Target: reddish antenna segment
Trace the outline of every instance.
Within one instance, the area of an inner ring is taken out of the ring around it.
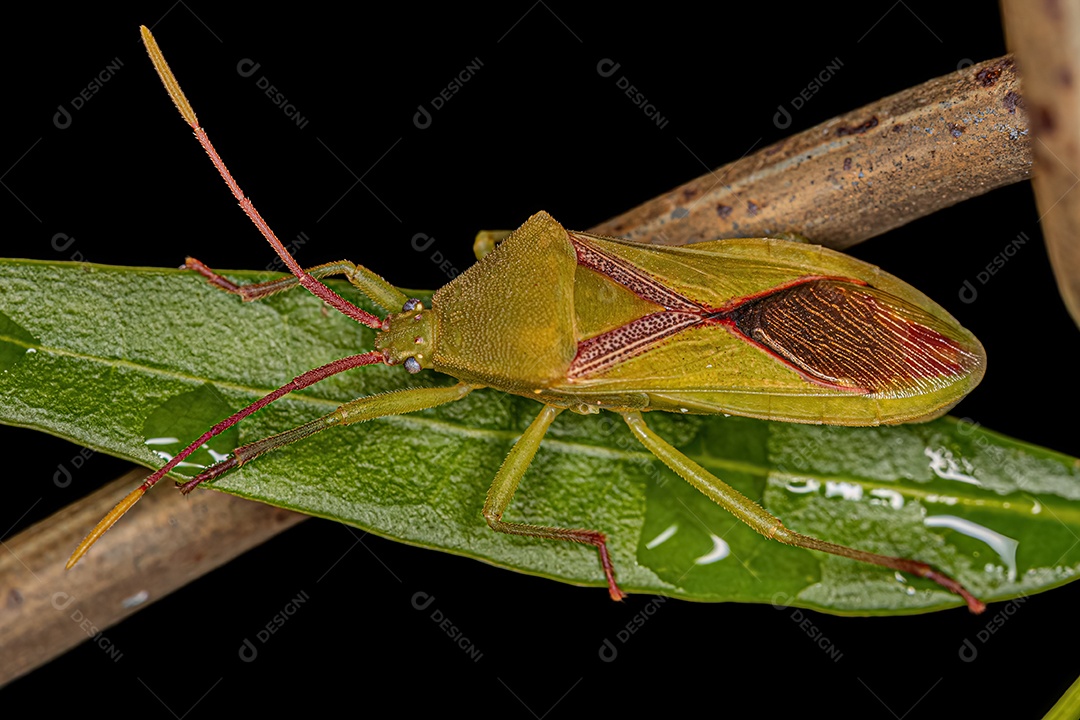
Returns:
[[[343,314],[372,329],[381,330],[382,320],[347,301],[303,270],[242,191],[200,125],[194,110],[184,94],[149,29],[141,25],[140,31],[149,56],[170,97],[208,155],[241,207],[303,287]]]
[[[301,268],[242,191],[199,124],[195,112],[185,96],[150,31],[142,25],[141,34],[151,60],[163,84],[180,113],[193,130],[197,138],[244,211],[302,285],[313,294],[345,315],[375,330],[382,329],[382,320],[347,301]],[[123,516],[143,495],[169,472],[209,440],[286,394],[312,385],[328,377],[356,367],[384,362],[386,357],[379,350],[343,358],[306,372],[215,425],[146,479],[111,510],[78,546],[65,566],[71,569],[97,540]],[[184,485],[183,490],[188,493],[197,483],[216,475],[208,471]]]

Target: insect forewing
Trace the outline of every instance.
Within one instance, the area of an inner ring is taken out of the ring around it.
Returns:
[[[651,409],[704,413],[722,412],[785,421],[855,425],[871,425],[929,419],[946,411],[977,384],[985,369],[985,354],[979,342],[940,306],[907,284],[875,267],[823,247],[770,239],[724,240],[682,248],[648,247],[571,232],[574,245],[588,248],[574,288],[580,351],[568,373],[567,389],[581,394],[648,393]]]

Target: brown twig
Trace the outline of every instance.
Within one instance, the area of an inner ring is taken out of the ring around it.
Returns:
[[[1080,67],[1080,59],[1075,50],[1080,38],[1080,10],[1073,3],[1048,3],[1034,4],[1005,0],[1002,5],[1009,45],[1014,48],[1025,77],[1025,102],[1032,121],[1034,158],[1037,174],[1032,181],[1045,239],[1061,295],[1074,320],[1080,324],[1080,242],[1080,195],[1072,191],[1080,181]]]
[[[942,76],[835,118],[719,168],[598,226],[593,231],[655,244],[679,245],[725,237],[757,237],[783,232],[798,232],[826,246],[841,249],[993,189],[1029,178],[1031,148],[1019,77],[1009,55]]]
[[[64,570],[65,561],[81,538],[123,495],[145,477],[144,469],[136,469],[3,543],[7,552],[0,553],[0,589],[6,607],[0,616],[0,685],[11,681],[88,639],[109,651],[107,638],[100,633],[133,613],[305,519],[304,515],[219,493],[201,492],[186,498],[177,492],[149,493],[128,522],[118,524],[106,542],[69,572]]]

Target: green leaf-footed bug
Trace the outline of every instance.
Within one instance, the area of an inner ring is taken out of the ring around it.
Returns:
[[[503,515],[553,419],[565,409],[587,414],[608,410],[620,413],[635,437],[671,469],[765,537],[929,578],[962,597],[974,613],[984,605],[953,579],[921,562],[860,551],[790,531],[775,517],[678,451],[646,427],[642,412],[725,413],[786,422],[873,425],[923,420],[941,415],[979,382],[986,364],[982,346],[943,309],[916,290],[875,267],[821,247],[772,238],[715,241],[684,248],[656,248],[567,230],[545,213],[537,213],[480,262],[435,293],[430,309],[408,298],[371,271],[344,260],[303,271],[240,190],[203,131],[148,30],[142,29],[144,41],[165,87],[241,205],[293,274],[293,278],[239,287],[192,258],[186,264],[222,289],[252,301],[300,285],[349,317],[378,331],[375,349],[313,369],[214,426],[146,480],[101,521],[70,558],[69,567],[152,486],[205,441],[282,396],[340,372],[368,364],[402,365],[410,373],[432,369],[458,378],[452,387],[412,389],[357,399],[312,422],[245,446],[181,486],[184,493],[267,452],[331,427],[428,408],[456,400],[483,386],[539,400],[544,408],[510,451],[492,485],[482,512],[492,528],[501,532],[596,545],[612,598],[622,598],[602,531],[504,522]],[[353,306],[318,280],[341,274],[390,314],[382,319]]]

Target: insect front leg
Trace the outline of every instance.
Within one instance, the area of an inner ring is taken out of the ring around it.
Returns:
[[[474,386],[462,383],[453,386],[430,388],[416,388],[365,397],[345,403],[327,415],[300,426],[237,448],[226,459],[216,463],[195,477],[179,485],[182,492],[186,494],[199,485],[245,464],[258,456],[301,440],[328,428],[353,424],[377,418],[418,411],[461,399],[473,390]]]
[[[655,455],[671,469],[712,500],[756,531],[768,538],[790,545],[824,552],[912,574],[935,581],[941,586],[963,598],[971,612],[978,614],[985,610],[985,604],[976,598],[956,580],[936,570],[928,564],[908,559],[881,555],[851,548],[797,533],[783,526],[782,522],[755,502],[725,483],[662,439],[647,427],[639,411],[622,413],[633,434]]]
[[[399,312],[408,298],[385,280],[366,268],[346,260],[341,260],[310,268],[304,271],[309,276],[318,279],[339,275],[343,276],[374,302],[390,312]],[[295,276],[288,276],[266,282],[243,285],[239,285],[217,273],[196,258],[187,257],[184,267],[198,272],[209,280],[210,284],[218,288],[241,297],[245,302],[259,300],[274,294],[300,286],[300,280]]]
[[[214,465],[193,479],[181,485],[182,492],[189,492],[197,486],[243,464],[268,451],[279,448],[330,427],[429,408],[462,398],[476,387],[464,383],[455,386],[439,388],[418,388],[366,397],[344,404],[328,415],[294,429],[236,449],[229,458]],[[372,364],[382,356],[378,353],[369,353],[341,360],[308,372],[215,425],[174,457],[122,500],[97,524],[75,550],[67,563],[68,570],[155,484],[169,471],[206,441],[292,390],[303,388],[340,371],[366,364]]]
[[[594,530],[565,528],[506,522],[501,519],[510,502],[521,480],[532,461],[548,428],[562,409],[546,405],[511,450],[499,470],[488,492],[483,512],[485,518],[492,529],[509,534],[570,541],[593,545],[598,548],[610,595],[615,600],[621,600],[626,596],[617,586],[604,534]]]

